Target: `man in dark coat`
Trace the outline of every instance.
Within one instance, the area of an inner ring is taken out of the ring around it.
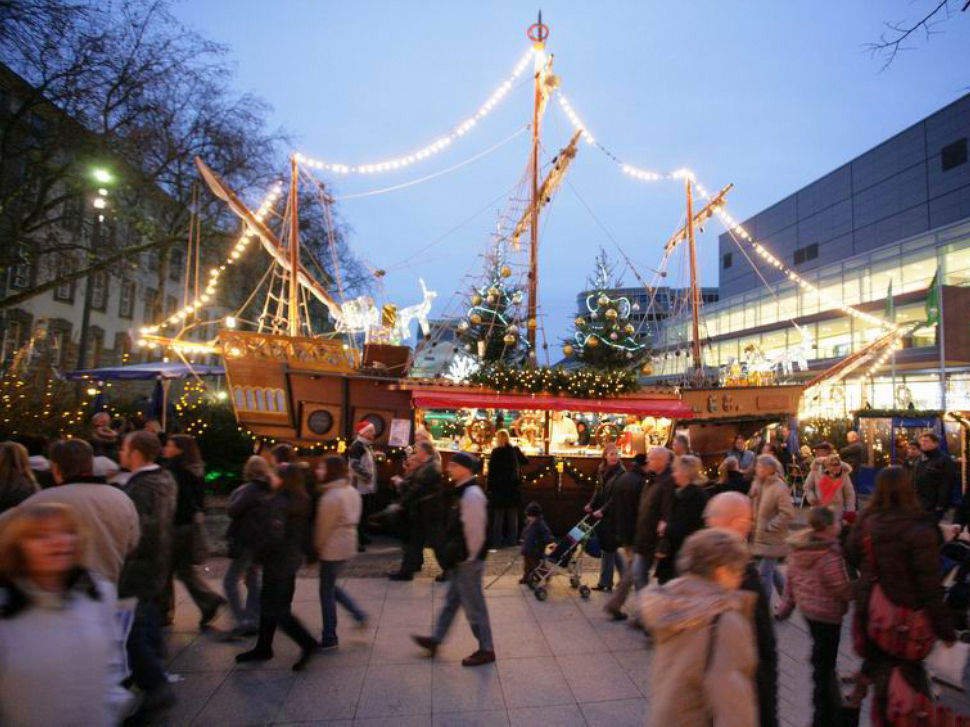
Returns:
[[[865,449],[860,439],[858,432],[850,430],[847,434],[847,445],[839,450],[839,454],[842,461],[851,467],[850,478],[854,488],[858,486],[858,478],[865,455]]]
[[[650,450],[647,456],[646,475],[639,504],[633,545],[635,556],[633,568],[634,576],[634,584],[638,590],[646,586],[649,579],[649,572],[654,561],[656,548],[659,541],[658,527],[661,521],[669,521],[675,487],[672,477],[671,467],[674,455],[671,450],[659,446]]]
[[[926,512],[934,516],[938,523],[950,506],[950,499],[958,482],[957,468],[951,457],[939,448],[940,441],[938,435],[933,432],[925,432],[919,438],[920,448],[922,453],[913,470],[913,481],[919,501]]]
[[[166,707],[174,703],[174,696],[168,683],[163,662],[163,643],[158,602],[166,587],[171,561],[177,486],[170,473],[160,468],[155,462],[161,452],[161,443],[154,433],[142,430],[130,434],[125,438],[120,452],[122,465],[132,473],[123,490],[134,502],[138,514],[141,536],[138,546],[125,563],[118,584],[118,598],[137,597],[137,602],[127,648],[134,683],[142,690],[145,696],[141,709],[147,711]]]
[[[777,706],[777,647],[769,601],[762,586],[758,571],[753,561],[748,561],[740,588],[757,595],[754,613],[754,624],[758,662],[755,674],[759,705],[760,727],[778,727]],[[717,495],[708,502],[705,512],[706,526],[725,529],[735,533],[744,541],[748,540],[752,527],[753,517],[751,503],[748,497],[738,492],[725,492]]]
[[[423,551],[426,544],[430,544],[437,554],[437,532],[444,515],[444,492],[441,472],[435,460],[433,444],[421,441],[416,444],[412,457],[412,468],[403,479],[403,493],[399,504],[407,519],[407,540],[398,572],[390,573],[389,578],[396,581],[409,581],[423,566]]]
[[[633,467],[618,477],[613,487],[613,497],[615,516],[617,545],[622,550],[627,563],[632,564],[623,573],[619,584],[604,609],[615,621],[626,620],[627,615],[621,610],[634,583],[633,564],[635,556],[633,545],[635,540],[640,499],[647,473],[647,457],[643,454],[637,454],[634,458]]]

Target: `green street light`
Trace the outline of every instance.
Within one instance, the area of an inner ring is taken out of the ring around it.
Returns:
[[[113,175],[106,169],[97,167],[92,170],[92,175],[95,180],[96,181],[101,184],[110,184],[113,180]]]

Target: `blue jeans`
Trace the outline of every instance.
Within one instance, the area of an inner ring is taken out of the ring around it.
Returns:
[[[168,684],[164,664],[164,644],[158,607],[154,600],[143,601],[139,598],[134,612],[134,616],[127,644],[127,651],[133,682],[143,691],[150,692]]]
[[[320,561],[319,578],[319,590],[321,606],[323,630],[322,635],[324,642],[336,640],[337,616],[336,604],[339,603],[350,612],[354,619],[359,623],[366,619],[366,615],[344,590],[336,585],[336,579],[345,561]]]
[[[778,559],[762,557],[759,566],[759,574],[762,586],[769,601],[771,597],[772,584],[780,595],[784,593],[785,582],[784,578],[780,571],[777,569]]]
[[[639,554],[634,554],[632,566],[634,587],[636,591],[640,591],[649,584],[649,565],[647,559],[643,556]]]
[[[467,621],[479,643],[480,651],[494,651],[489,618],[483,590],[484,561],[476,560],[464,561],[451,571],[444,606],[436,622],[432,638],[440,644],[443,640],[460,606],[464,609]]]
[[[260,582],[260,568],[254,561],[251,553],[246,551],[237,557],[232,559],[225,574],[223,582],[224,591],[231,611],[238,627],[252,627],[258,624],[259,616]],[[245,583],[247,592],[244,606],[240,593],[239,582],[242,578]]]
[[[622,577],[625,570],[625,561],[621,553],[617,552],[608,553],[604,551],[601,555],[601,565],[599,581],[599,586],[612,588],[614,583],[614,568]]]

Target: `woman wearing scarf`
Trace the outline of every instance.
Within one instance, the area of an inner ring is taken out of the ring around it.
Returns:
[[[804,485],[805,496],[808,503],[813,506],[826,507],[834,513],[837,523],[841,520],[844,511],[856,511],[856,494],[850,478],[851,467],[842,461],[838,455],[833,454],[827,457],[815,459]]]

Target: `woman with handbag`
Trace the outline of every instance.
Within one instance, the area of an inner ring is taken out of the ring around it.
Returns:
[[[584,509],[587,514],[591,514],[599,520],[595,535],[602,550],[599,583],[592,589],[597,591],[612,592],[615,568],[622,575],[626,565],[621,554],[617,553],[618,547],[616,528],[615,505],[613,498],[613,486],[618,477],[626,471],[620,459],[619,450],[615,444],[609,443],[603,447],[602,459],[597,472],[597,485],[592,497]]]
[[[191,435],[176,434],[168,437],[162,453],[167,468],[177,483],[177,495],[174,522],[173,550],[171,564],[172,572],[169,580],[168,599],[169,612],[172,607],[173,596],[172,581],[176,577],[184,584],[192,599],[201,612],[200,629],[215,619],[226,600],[208,586],[197,569],[207,558],[207,546],[204,523],[204,466],[197,442]]]
[[[899,723],[931,701],[931,691],[923,663],[938,638],[950,646],[956,637],[943,597],[940,568],[941,535],[935,521],[922,510],[909,477],[900,466],[891,466],[880,471],[876,478],[875,493],[848,535],[846,551],[848,561],[861,571],[853,636],[856,650],[863,659],[860,683],[854,701],[859,703],[869,683],[875,686],[871,723],[875,727]]]
[[[528,464],[528,460],[517,446],[511,444],[508,430],[500,429],[495,436],[496,445],[490,453],[487,480],[487,494],[492,512],[492,547],[511,547],[517,544],[519,533],[518,513],[521,508],[520,480],[520,468]]]

